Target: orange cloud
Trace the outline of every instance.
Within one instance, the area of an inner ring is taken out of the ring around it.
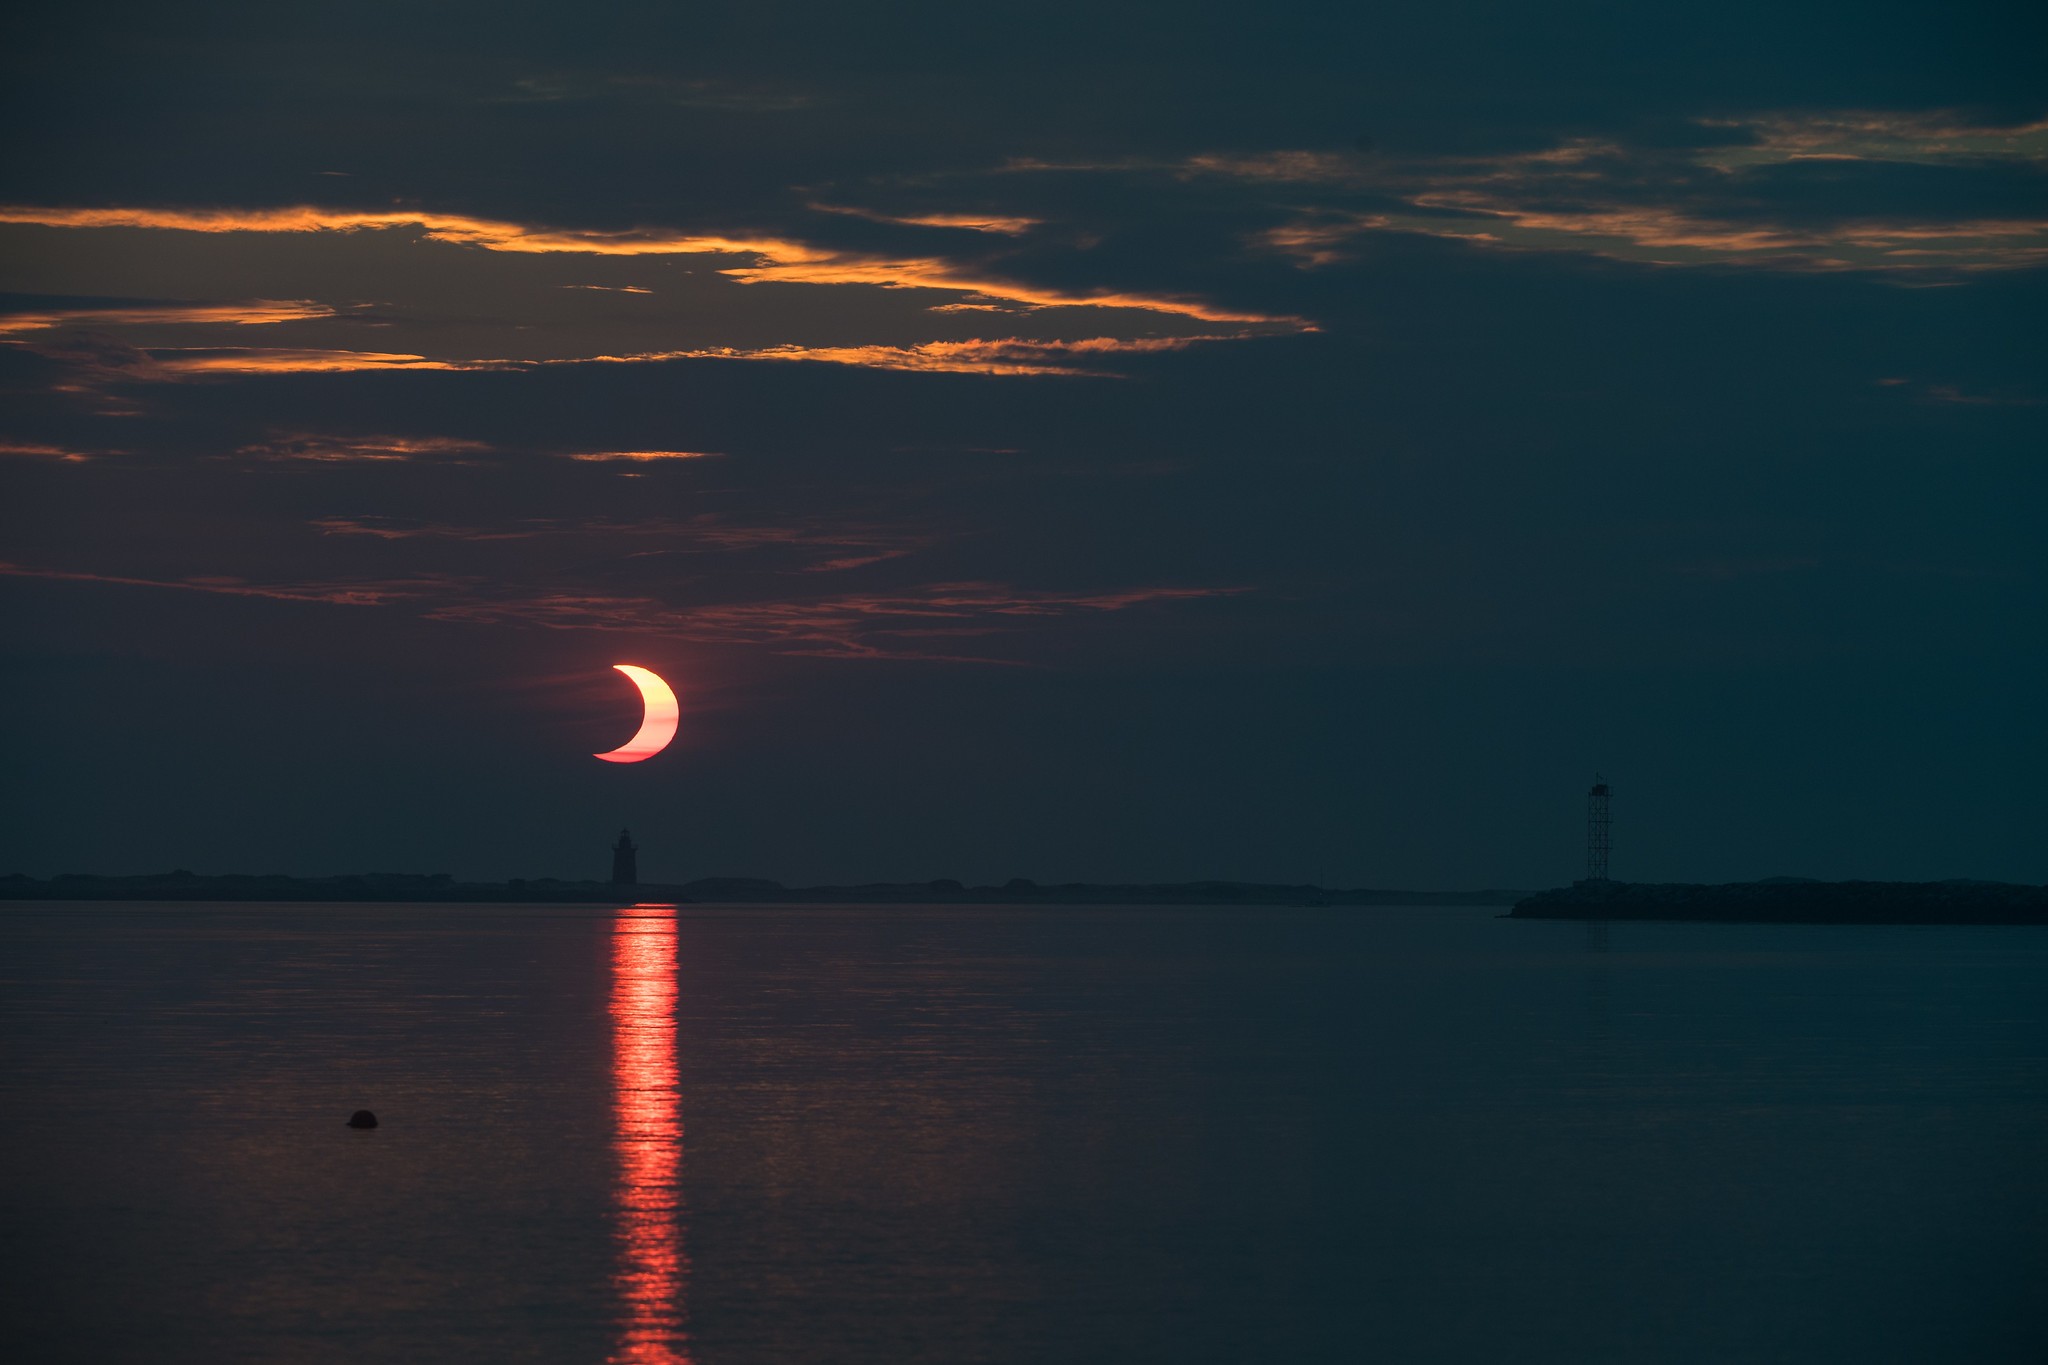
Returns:
[[[608,451],[567,453],[567,459],[584,462],[609,462],[613,461],[646,462],[723,458],[722,452],[705,452],[674,450],[645,450],[641,451]]]
[[[1072,363],[1093,357],[1178,351],[1198,343],[1244,339],[1238,334],[1210,334],[1173,337],[1096,337],[1063,342],[1008,338],[924,342],[907,345],[713,347],[533,360],[495,359],[436,359],[412,353],[370,352],[338,349],[237,347],[161,348],[125,352],[118,366],[99,357],[102,378],[132,381],[161,381],[193,376],[334,373],[395,370],[461,372],[505,371],[586,364],[644,364],[687,359],[727,359],[765,361],[808,361],[907,371],[1009,375],[1116,377],[1113,371]],[[644,462],[720,458],[721,452],[674,450],[561,452],[566,459],[590,462]],[[401,453],[277,455],[270,458],[398,458]]]
[[[2048,119],[2011,127],[1980,124],[1955,110],[1910,111],[1844,110],[1827,112],[1769,113],[1740,118],[1710,118],[1698,120],[1701,126],[1745,130],[1750,138],[1702,152],[1701,161],[1725,168],[1799,160],[1881,160],[1931,163],[1964,159],[2048,160]]]
[[[1180,176],[1216,175],[1245,180],[1287,183],[1352,182],[1365,177],[1367,163],[1353,154],[1297,150],[1279,150],[1262,153],[1232,155],[1206,154],[1192,156],[1175,169]]]
[[[1401,219],[1390,224],[1397,229],[1443,236],[1478,237],[1501,246],[1554,249],[1574,241],[1591,253],[1669,265],[1739,262],[1808,270],[1911,270],[1939,266],[1970,271],[2024,268],[2048,259],[2048,221],[1968,220],[1942,224],[1869,222],[1807,230],[1786,225],[1739,225],[1682,210],[1653,206],[1613,208],[1591,204],[1575,209],[1531,208],[1516,204],[1509,197],[1477,191],[1445,191],[1414,196],[1420,207],[1453,209],[1497,220],[1491,232],[1475,233],[1454,220]],[[1510,235],[1502,225],[1528,236]]]
[[[936,258],[891,259],[839,254],[787,262],[770,259],[764,266],[729,268],[720,272],[742,283],[782,283],[864,285],[888,288],[925,288],[961,292],[1036,308],[1074,307],[1144,311],[1187,317],[1202,322],[1286,327],[1292,330],[1315,330],[1303,319],[1291,316],[1225,310],[1197,300],[1110,291],[1075,292],[1034,287],[999,279],[974,269]]]
[[[93,457],[87,454],[59,446],[44,444],[0,441],[0,456],[53,459],[63,462],[85,462]]]
[[[1392,221],[1382,215],[1348,215],[1334,216],[1323,215],[1270,229],[1258,235],[1258,240],[1272,249],[1295,258],[1304,269],[1329,265],[1349,258],[1349,253],[1340,248],[1364,231],[1390,227]]]
[[[240,374],[344,372],[370,370],[485,370],[515,368],[514,362],[434,360],[415,354],[300,348],[235,348],[152,348],[148,353],[158,369],[170,374]]]
[[[368,436],[352,437],[306,434],[285,434],[263,443],[241,447],[236,453],[242,457],[271,461],[336,462],[402,462],[424,457],[468,455],[490,451],[491,447],[480,441],[440,437]]]
[[[336,316],[334,308],[308,301],[259,300],[237,304],[197,305],[112,306],[103,308],[82,308],[17,313],[0,316],[0,335],[56,328],[78,323],[111,326],[162,324],[264,325]]]
[[[824,249],[782,236],[723,236],[644,228],[622,230],[546,229],[495,220],[422,211],[352,211],[299,206],[269,209],[81,208],[16,206],[0,206],[0,222],[67,228],[134,228],[202,232],[310,233],[414,228],[430,240],[514,253],[574,253],[623,256],[703,254],[752,256],[760,263],[719,272],[741,283],[858,284],[889,288],[925,288],[975,294],[1037,307],[1121,308],[1183,316],[1206,322],[1307,327],[1300,318],[1223,310],[1198,300],[1110,291],[1074,292],[1022,285],[935,257],[895,259]]]
[[[710,358],[833,363],[883,369],[991,375],[1050,375],[1114,377],[1112,372],[1064,363],[1075,358],[1177,351],[1197,343],[1236,339],[1220,336],[1125,338],[1100,337],[1073,341],[1039,341],[1011,338],[924,342],[906,346],[869,345],[830,347],[780,346],[748,349],[723,347],[633,355],[593,357],[600,362],[625,363],[684,358]]]
[[[217,233],[311,233],[416,228],[428,239],[510,252],[614,255],[755,254],[790,260],[829,255],[776,237],[738,238],[650,229],[610,230],[548,230],[477,217],[409,210],[365,211],[296,206],[267,209],[201,208],[67,208],[0,205],[0,222],[68,228],[132,228]]]
[[[893,215],[861,208],[813,203],[806,206],[814,211],[855,217],[871,221],[900,225],[958,229],[1013,236],[1022,235],[1039,225],[1042,220],[1033,217],[956,213],[937,213],[918,215]]]
[[[1367,233],[1394,231],[1450,238],[1501,249],[1578,252],[1659,265],[1729,264],[1783,270],[1979,271],[2029,268],[2048,261],[2048,220],[1962,218],[1938,221],[1899,219],[1812,224],[1788,215],[1773,217],[1744,172],[1800,160],[2002,161],[2048,166],[2048,121],[2007,128],[1976,126],[1952,112],[1902,113],[1844,112],[1699,120],[1704,126],[1743,129],[1753,136],[1721,146],[1678,151],[1645,150],[1584,137],[1532,152],[1405,161],[1316,151],[1194,156],[1173,169],[1180,177],[1209,176],[1370,192],[1408,207],[1369,213],[1305,208],[1295,220],[1256,235],[1255,240],[1314,268],[1345,259],[1343,244]]]
[[[1500,218],[1519,228],[1617,238],[1645,247],[1685,247],[1725,253],[1769,251],[1780,252],[1819,243],[1815,236],[1772,227],[1736,228],[1667,208],[1641,207],[1620,209],[1591,207],[1563,211],[1523,208],[1478,191],[1445,191],[1417,195],[1413,201],[1421,207],[1450,209]]]

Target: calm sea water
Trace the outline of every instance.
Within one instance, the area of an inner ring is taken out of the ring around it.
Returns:
[[[2034,930],[1521,923],[1487,910],[550,907],[18,904],[2,906],[0,1259],[8,1359],[95,1362],[1175,1362],[1943,1362],[2048,1360],[2048,932]],[[371,1133],[343,1126],[359,1106],[383,1119]]]

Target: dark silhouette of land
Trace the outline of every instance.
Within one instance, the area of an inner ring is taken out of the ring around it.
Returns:
[[[204,876],[182,871],[122,878],[72,874],[41,880],[18,875],[0,877],[0,900],[208,900],[231,901],[552,903],[577,902],[616,904],[638,902],[795,904],[1302,905],[1511,905],[1526,893],[1512,890],[1430,892],[1208,881],[1160,884],[1038,884],[1019,877],[999,886],[967,886],[955,880],[793,888],[758,878],[710,878],[677,885],[616,885],[608,882],[516,879],[501,883],[459,882],[446,874],[369,874],[313,878],[267,875]]]
[[[2048,887],[1961,879],[1935,882],[1817,881],[1798,878],[1774,878],[1761,881],[1718,885],[1630,883],[1594,879],[1534,894],[1516,903],[1510,915],[1516,918],[1754,922],[1839,924],[2048,924]]]
[[[527,903],[954,904],[1027,905],[1511,906],[1513,918],[1871,924],[2048,924],[2048,887],[1968,880],[1933,882],[1816,881],[1794,878],[1716,885],[1590,881],[1532,894],[1514,890],[1422,891],[1209,881],[1149,884],[1036,883],[1019,877],[999,886],[968,886],[948,878],[927,882],[795,887],[755,878],[708,878],[681,884],[623,886],[598,880],[515,879],[500,883],[457,881],[447,874],[368,874],[310,878],[277,875],[201,875],[182,871],[122,877],[67,874],[44,880],[0,875],[0,900],[210,900],[219,901]]]

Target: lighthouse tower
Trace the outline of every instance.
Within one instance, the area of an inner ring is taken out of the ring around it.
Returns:
[[[612,861],[611,884],[615,886],[630,887],[637,884],[637,849],[631,839],[629,831],[622,829],[618,840],[612,847]]]
[[[1587,796],[1587,851],[1586,880],[1592,882],[1606,882],[1609,878],[1610,826],[1609,805],[1610,787],[1596,775],[1596,779]]]

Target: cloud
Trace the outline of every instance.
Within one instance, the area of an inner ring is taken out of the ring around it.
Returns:
[[[569,253],[615,256],[727,255],[752,257],[754,264],[722,268],[720,273],[742,284],[776,283],[930,289],[972,294],[1042,308],[1126,309],[1187,317],[1204,322],[1299,328],[1308,325],[1297,317],[1224,309],[1195,298],[1111,290],[1064,290],[1006,279],[986,266],[933,256],[893,257],[820,247],[785,235],[722,235],[650,227],[619,230],[544,228],[478,217],[413,210],[365,211],[298,206],[266,209],[112,207],[41,207],[0,205],[0,222],[80,229],[124,228],[217,233],[312,233],[410,229],[428,240],[512,253]]]
[[[263,461],[336,463],[355,462],[405,462],[425,458],[442,459],[513,453],[485,442],[463,438],[430,436],[362,435],[286,432],[241,447],[235,452],[238,457]],[[644,450],[636,451],[569,451],[545,452],[552,456],[582,462],[617,462],[640,463],[723,458],[720,453],[673,450]]]
[[[1575,252],[1656,265],[1717,265],[1776,270],[1950,274],[2032,268],[2048,262],[2048,121],[2004,127],[1978,125],[1953,113],[1845,112],[1696,119],[1686,146],[1581,136],[1542,149],[1484,155],[1411,157],[1302,149],[1192,155],[1174,163],[1109,161],[1090,166],[1007,165],[1011,174],[1046,168],[1197,183],[1235,181],[1266,193],[1295,192],[1283,223],[1251,231],[1249,241],[1314,270],[1342,262],[1360,240],[1388,231],[1457,239],[1483,249]]]
[[[364,536],[382,540],[400,540],[431,538],[477,541],[529,539],[548,534],[550,529],[545,522],[520,529],[493,529],[463,526],[411,523],[389,517],[353,517],[331,516],[315,519],[309,523],[325,535]]]
[[[1043,220],[1033,216],[939,212],[922,214],[894,215],[875,210],[849,206],[813,203],[808,205],[811,211],[849,216],[886,224],[972,231],[1010,236],[1020,236],[1040,225]]]
[[[935,537],[886,527],[826,523],[818,520],[781,524],[736,523],[709,515],[696,518],[674,531],[689,542],[688,550],[708,549],[729,552],[792,550],[811,553],[812,559],[798,566],[798,571],[808,573],[841,572],[902,558],[934,543]]]
[[[796,283],[822,285],[868,285],[887,288],[923,288],[954,291],[1035,308],[1121,309],[1174,315],[1208,323],[1227,323],[1301,331],[1313,330],[1312,324],[1294,315],[1225,309],[1193,298],[1110,290],[1061,290],[1002,279],[985,268],[934,258],[889,258],[848,253],[781,262],[769,257],[763,265],[725,269],[722,273],[742,283]]]
[[[438,359],[419,354],[294,347],[129,347],[107,342],[86,346],[37,346],[38,352],[91,373],[68,380],[63,388],[82,389],[113,381],[167,381],[194,377],[399,371],[500,372],[582,365],[637,365],[696,359],[759,361],[805,361],[892,370],[1006,376],[1118,377],[1114,371],[1075,362],[1179,351],[1196,344],[1244,339],[1231,333],[1166,337],[1100,337],[1065,340],[1006,338],[837,346],[777,345],[751,348],[718,346],[546,359]],[[723,452],[678,450],[559,452],[566,459],[589,462],[654,462],[720,458]]]
[[[711,348],[633,356],[597,357],[599,361],[628,362],[682,358],[713,358],[776,361],[803,361],[895,370],[993,375],[1046,375],[1115,377],[1114,372],[1070,363],[1085,358],[1178,351],[1197,343],[1237,339],[1220,336],[1187,336],[1179,337],[1127,338],[1098,337],[1071,341],[1040,341],[1012,338],[925,342],[907,346],[870,345],[813,347],[790,345],[749,349]]]
[[[481,578],[437,574],[259,582],[231,576],[154,577],[42,568],[0,561],[0,576],[171,590],[346,607],[402,607],[439,622],[660,636],[699,644],[761,648],[777,654],[849,659],[887,659],[988,663],[1014,662],[986,654],[959,653],[955,642],[1013,632],[1021,625],[1244,595],[1248,588],[1147,586],[1090,592],[1029,590],[987,581],[942,583],[883,592],[676,606],[655,597],[558,589],[524,590]]]
[[[184,374],[406,367],[431,367],[425,357],[362,352],[236,346],[186,349],[141,347],[120,338],[110,329],[138,327],[223,327],[268,326],[336,318],[337,309],[308,300],[258,300],[228,303],[140,303],[120,301],[57,307],[32,307],[0,314],[0,344],[27,351],[61,363],[64,375],[53,386],[58,393],[89,393],[115,383],[170,380]]]
[[[147,352],[104,332],[56,330],[48,337],[39,337],[31,342],[16,339],[3,343],[7,348],[32,353],[56,364],[56,371],[49,382],[50,392],[91,398],[104,413],[132,413],[136,410],[124,401],[107,396],[104,391],[110,386],[142,382],[156,382],[171,378]]]
[[[1028,282],[1009,277],[1026,260],[1072,251],[1071,245],[1015,247],[1006,240],[1038,224],[1036,216],[1006,212],[826,210],[899,227],[958,229],[957,237],[999,239],[985,249],[955,239],[946,253],[881,253],[813,243],[801,232],[708,233],[662,228],[560,228],[415,208],[0,207],[0,222],[70,231],[297,237],[337,244],[303,257],[304,277],[352,289],[364,270],[386,268],[389,248],[430,243],[509,258],[452,262],[455,290],[398,272],[399,297],[376,302],[256,299],[238,302],[36,301],[0,319],[0,336],[61,362],[55,387],[84,392],[122,384],[401,371],[508,371],[569,364],[649,364],[678,360],[805,361],[911,372],[1053,377],[1108,376],[1117,357],[1179,350],[1194,344],[1316,330],[1290,312],[1226,307],[1199,297],[1151,290]],[[660,301],[649,284],[600,283],[531,258],[573,254],[669,259]],[[807,308],[772,290],[755,316],[728,286],[810,286],[825,308]],[[171,270],[184,252],[102,240],[102,248]],[[590,452],[590,459],[700,459],[706,451]],[[251,324],[298,324],[265,346],[228,334]],[[1032,319],[1003,324],[1010,336],[962,336],[982,314]],[[582,308],[572,296],[637,294],[631,309]],[[388,241],[348,254],[336,239],[382,233]],[[220,271],[232,278],[242,253],[214,250]],[[874,290],[921,294],[886,302]],[[480,304],[466,290],[487,288]]]
[[[83,229],[121,228],[216,233],[316,233],[414,229],[427,239],[507,252],[612,255],[741,254],[791,260],[830,256],[796,242],[769,237],[734,237],[651,229],[609,230],[554,230],[477,217],[415,210],[363,211],[302,205],[263,209],[220,207],[40,207],[0,205],[0,222]]]
[[[403,370],[471,371],[517,368],[517,362],[483,360],[467,361],[433,359],[417,354],[310,348],[149,348],[148,353],[160,378],[187,375],[246,375],[284,373],[328,373]]]
[[[635,450],[631,451],[601,451],[565,452],[563,457],[580,462],[661,462],[723,458],[723,453],[677,450]]]
[[[0,336],[79,325],[107,326],[176,325],[266,325],[336,316],[336,309],[309,301],[257,300],[245,303],[211,304],[117,305],[0,313]]]
[[[1488,219],[1487,229],[1475,232],[1463,223],[1405,221],[1374,225],[1530,250],[1567,249],[1663,265],[1730,264],[1797,270],[1865,270],[1912,273],[1940,269],[1971,271],[2021,269],[2048,263],[2048,221],[1964,220],[1935,225],[1893,220],[1808,228],[1779,220],[1762,222],[1678,207],[1606,205],[1588,196],[1566,206],[1529,205],[1490,190],[1446,190],[1417,196],[1417,205]]]
[[[945,583],[888,594],[849,594],[827,597],[675,608],[654,599],[551,593],[520,599],[454,603],[425,612],[431,619],[496,624],[526,624],[552,629],[659,634],[703,644],[762,646],[779,654],[852,659],[906,659],[990,663],[1006,662],[989,656],[935,651],[928,642],[984,637],[1009,630],[1016,621],[1114,613],[1145,606],[1240,595],[1242,588],[1136,588],[1110,592],[1071,594],[1026,591],[994,582]]]
[[[92,455],[65,447],[51,444],[19,442],[0,440],[0,457],[46,459],[74,463],[84,462],[94,458]]]
[[[485,442],[457,438],[378,435],[352,436],[288,433],[237,449],[236,456],[248,459],[283,462],[338,463],[369,462],[405,462],[427,457],[470,456],[492,450]]]
[[[1242,339],[1231,334],[1135,338],[1096,337],[1067,341],[1006,338],[922,342],[906,345],[711,347],[531,360],[499,359],[437,359],[418,354],[293,347],[37,347],[40,353],[91,371],[90,377],[75,377],[61,387],[78,390],[111,381],[167,381],[190,377],[402,371],[497,372],[593,364],[634,365],[697,359],[760,361],[805,361],[891,370],[1006,376],[1117,377],[1114,371],[1072,362],[1178,351],[1199,343]],[[565,459],[589,462],[654,462],[720,458],[722,452],[675,450],[560,452]]]
[[[1847,110],[1768,113],[1741,118],[1701,118],[1699,125],[1738,134],[1725,144],[1702,150],[1701,161],[1726,168],[1786,161],[1830,159],[1936,163],[2000,158],[2036,162],[2048,160],[2048,120],[2008,126],[1978,124],[1951,110],[1911,111]]]
[[[816,519],[790,523],[740,523],[709,513],[686,519],[526,518],[501,527],[424,522],[385,516],[326,516],[308,523],[324,535],[399,541],[426,539],[483,543],[548,538],[634,539],[663,541],[659,548],[633,553],[633,559],[677,555],[795,552],[796,560],[771,567],[771,571],[802,573],[842,572],[902,558],[934,543],[934,536],[894,528],[859,524],[835,524]]]
[[[456,580],[430,576],[405,579],[254,583],[232,576],[200,576],[172,579],[38,568],[0,561],[0,576],[179,590],[221,595],[347,606],[386,606],[462,588]]]

